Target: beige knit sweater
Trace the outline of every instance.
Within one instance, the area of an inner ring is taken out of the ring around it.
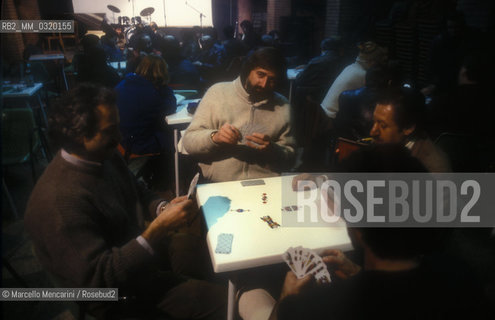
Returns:
[[[204,177],[211,182],[218,182],[275,176],[291,168],[294,158],[295,141],[292,130],[290,115],[290,107],[287,100],[276,92],[270,99],[255,103],[250,102],[248,94],[243,87],[239,77],[232,82],[217,83],[209,89],[201,101],[191,123],[182,140],[185,150],[191,155],[197,158]],[[241,144],[234,146],[218,145],[211,140],[211,133],[219,128],[227,122],[240,130],[248,125],[256,129],[255,131],[270,136],[273,147],[269,152],[258,151]]]

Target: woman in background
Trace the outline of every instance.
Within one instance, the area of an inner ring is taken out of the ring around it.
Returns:
[[[160,56],[148,55],[143,57],[135,73],[129,73],[115,88],[118,93],[117,105],[119,110],[120,120],[120,128],[123,138],[121,144],[128,153],[140,155],[161,153],[172,150],[173,146],[172,134],[165,123],[165,116],[174,113],[176,109],[176,99],[172,89],[167,86],[169,77],[167,64]]]

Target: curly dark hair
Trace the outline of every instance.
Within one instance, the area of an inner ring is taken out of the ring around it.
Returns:
[[[287,66],[285,58],[279,50],[275,48],[271,47],[265,47],[255,51],[249,56],[247,58],[245,62],[243,63],[240,74],[242,82],[244,83],[252,70],[259,67],[274,72],[277,78],[277,83],[279,84],[284,83],[287,79]]]
[[[91,138],[95,136],[98,126],[97,106],[102,105],[107,105],[109,106],[116,105],[116,93],[109,89],[88,83],[83,83],[58,100],[51,109],[49,116],[49,135],[54,145],[59,148],[63,148],[69,152],[80,151],[82,147],[82,140],[84,137]]]

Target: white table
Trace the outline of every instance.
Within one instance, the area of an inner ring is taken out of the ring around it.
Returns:
[[[24,84],[9,84],[3,85],[5,91],[2,93],[5,98],[17,98],[30,97],[34,95],[43,87],[43,83],[35,83],[31,86],[27,86]]]
[[[175,172],[176,196],[179,196],[179,149],[178,145],[179,137],[179,126],[187,124],[192,121],[192,115],[188,113],[187,109],[187,105],[191,102],[198,102],[199,99],[188,100],[179,94],[175,94],[176,96],[178,106],[177,108],[177,112],[171,115],[165,117],[166,123],[174,128],[174,144],[175,152],[174,154]]]
[[[40,83],[33,83],[32,87],[21,84],[4,85],[3,89],[7,89],[2,92],[2,98],[7,99],[16,99],[23,100],[26,106],[34,111],[34,110],[30,102],[31,98],[34,97],[36,98],[39,105],[44,126],[48,128],[47,116],[39,93],[44,84]],[[42,123],[38,123],[38,127],[42,125]]]
[[[122,60],[124,61],[117,61],[109,62],[108,64],[115,69],[119,71],[121,70],[125,70],[126,68],[126,60]]]
[[[115,69],[117,72],[121,77],[125,76],[126,66],[126,60],[122,60],[124,61],[116,61],[108,62],[108,65]]]
[[[197,200],[202,209],[208,228],[207,241],[214,272],[221,272],[234,271],[284,262],[281,255],[290,247],[302,246],[314,250],[319,253],[326,249],[339,249],[345,251],[353,249],[346,230],[345,223],[341,222],[334,226],[322,227],[284,227],[282,220],[282,214],[297,214],[295,213],[282,213],[282,207],[296,204],[297,194],[291,188],[292,175],[283,177],[264,178],[265,185],[249,186],[243,187],[239,181],[197,185]],[[233,234],[232,250],[230,254],[221,254],[215,253],[218,235],[222,233],[228,233]],[[229,280],[228,311],[228,320],[233,319],[235,295],[236,290],[233,282]],[[268,214],[276,222],[282,226],[273,230],[260,218]],[[267,193],[267,203],[263,205],[262,198],[262,193]],[[222,214],[226,207],[225,203],[229,203],[228,212]],[[250,210],[236,213],[236,209]],[[211,206],[214,200],[215,205]]]

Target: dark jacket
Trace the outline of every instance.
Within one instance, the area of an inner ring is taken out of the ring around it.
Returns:
[[[367,87],[363,87],[355,90],[349,90],[342,92],[339,98],[339,102],[340,108],[335,120],[336,132],[338,136],[353,140],[358,140],[370,136],[370,131],[373,124],[373,114],[375,107],[377,94],[375,90]]]
[[[314,87],[319,89],[322,93],[317,94],[322,100],[322,96],[331,85],[337,76],[338,76],[345,66],[344,61],[336,52],[329,51],[319,56],[311,59],[303,71],[298,74],[296,81],[297,86],[302,87]]]
[[[280,304],[278,310],[278,320],[301,319],[321,320],[326,319],[340,320],[347,319],[456,319],[488,319],[486,302],[480,285],[465,266],[459,268],[460,262],[456,259],[448,260],[451,264],[440,261],[438,257],[429,262],[425,262],[414,270],[392,272],[372,270],[365,270],[346,280],[335,279],[331,284],[320,286],[312,290],[306,290],[303,294],[287,296]]]
[[[135,154],[140,154],[157,153],[172,148],[172,136],[169,129],[165,123],[165,116],[176,112],[176,99],[172,89],[167,86],[156,88],[151,82],[136,74],[132,73],[126,76],[115,88],[118,94],[117,105],[119,110],[120,120],[120,127],[123,138],[121,143],[126,149],[131,147],[131,152]]]

